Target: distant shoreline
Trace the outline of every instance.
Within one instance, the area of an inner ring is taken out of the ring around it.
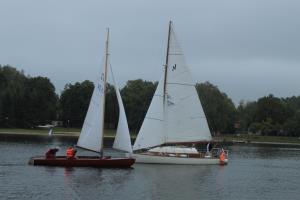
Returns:
[[[40,137],[61,137],[78,138],[80,133],[81,132],[56,132],[51,134],[53,135],[48,135],[48,133],[29,133],[11,132],[0,132],[0,136],[24,136],[35,137],[33,136]],[[104,135],[104,138],[113,138],[116,136],[112,135]]]
[[[245,137],[245,135],[239,138],[238,138],[234,135],[225,135],[227,136],[218,137],[214,138],[217,139],[214,141],[218,141],[222,143],[233,144],[248,144],[271,145],[283,145],[296,146],[300,146],[300,139],[296,138],[292,138],[288,137],[284,138],[286,140],[284,141],[279,141],[282,137],[271,136],[249,137],[250,136]],[[44,129],[39,130],[21,129],[13,129],[10,131],[7,130],[9,129],[3,130],[0,129],[0,138],[3,137],[20,137],[24,138],[28,137],[45,138],[65,138],[76,139],[79,137],[80,131],[54,131],[52,135],[50,137],[48,134],[48,130],[42,130]],[[115,130],[105,130],[104,137],[104,139],[112,140],[115,136]],[[133,140],[137,137],[135,135],[130,138]],[[274,142],[274,138],[278,140]]]
[[[300,146],[300,143],[296,143],[282,142],[265,142],[249,141],[250,142],[246,141],[232,141],[232,143],[237,144],[260,144],[264,145],[262,144],[269,145],[283,145],[296,146]]]

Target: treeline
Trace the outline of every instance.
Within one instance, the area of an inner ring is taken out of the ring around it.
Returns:
[[[25,76],[23,72],[18,72],[15,68],[8,66],[0,66],[0,127],[31,127],[38,124],[49,123],[53,120],[57,118],[58,95],[55,92],[55,88],[48,78],[42,77],[33,77]]]
[[[0,66],[0,127],[18,127],[27,128],[34,127],[41,124],[48,124],[55,120],[62,121],[64,126],[69,127],[81,127],[85,117],[94,86],[92,82],[88,81],[66,85],[60,96],[55,93],[55,88],[48,78],[44,77],[30,77],[10,66]],[[203,108],[208,120],[209,126],[213,134],[224,133],[232,133],[249,132],[267,135],[279,135],[300,136],[300,97],[281,98],[277,98],[271,95],[259,99],[253,102],[241,102],[237,108],[236,108],[231,99],[216,86],[208,82],[203,83],[197,83],[196,86]],[[132,132],[137,133],[142,123],[153,96],[155,90],[157,86],[157,82],[146,81],[140,79],[128,81],[121,90],[121,94],[124,104],[129,126]],[[118,120],[118,107],[114,87],[108,83],[107,87],[106,100],[105,124],[107,128],[116,128]]]

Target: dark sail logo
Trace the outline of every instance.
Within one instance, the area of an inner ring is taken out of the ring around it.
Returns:
[[[172,70],[173,71],[175,71],[177,66],[175,65],[177,64],[173,65]]]

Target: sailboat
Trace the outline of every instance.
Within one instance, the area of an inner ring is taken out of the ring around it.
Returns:
[[[61,166],[74,167],[109,167],[126,168],[131,166],[135,161],[135,159],[130,157],[116,158],[109,156],[104,156],[103,151],[103,144],[105,103],[105,99],[107,76],[107,70],[109,63],[109,54],[108,50],[109,34],[109,29],[107,29],[107,35],[105,49],[105,61],[95,85],[88,109],[80,135],[77,143],[77,147],[99,153],[99,156],[78,156],[72,159],[69,159],[65,156],[56,156],[53,158],[47,158],[44,156],[34,157],[30,159],[29,164],[36,165]],[[114,141],[113,148],[131,153],[132,153],[132,149],[128,125],[120,93],[113,73],[112,76],[117,98],[119,107],[119,118],[116,136]],[[111,71],[112,73],[112,69],[110,65]]]
[[[127,156],[136,158],[137,163],[175,164],[226,164],[228,161],[228,151],[221,149],[213,149],[212,151],[202,152],[194,147],[196,143],[208,143],[212,141],[212,137],[208,125],[207,120],[197,93],[194,82],[192,80],[191,73],[188,67],[185,63],[183,53],[177,39],[172,26],[171,20],[169,26],[166,58],[166,62],[164,66],[163,76],[159,82],[142,125],[136,139],[133,147],[134,153],[132,154],[128,153]]]

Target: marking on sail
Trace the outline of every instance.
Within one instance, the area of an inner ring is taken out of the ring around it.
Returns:
[[[175,104],[172,100],[171,102],[172,97],[168,94],[166,94],[167,100],[167,105],[170,106],[175,105]]]
[[[98,83],[98,87],[97,85],[98,91],[101,93],[99,94],[103,94],[104,90],[104,89],[101,83]]]
[[[176,65],[177,64],[173,65],[172,70],[173,71],[177,70],[176,69]]]
[[[99,104],[99,102],[94,99],[91,99],[91,101],[93,104],[98,106]]]
[[[168,100],[167,99],[167,104],[168,106],[172,106],[176,104],[175,103]]]

